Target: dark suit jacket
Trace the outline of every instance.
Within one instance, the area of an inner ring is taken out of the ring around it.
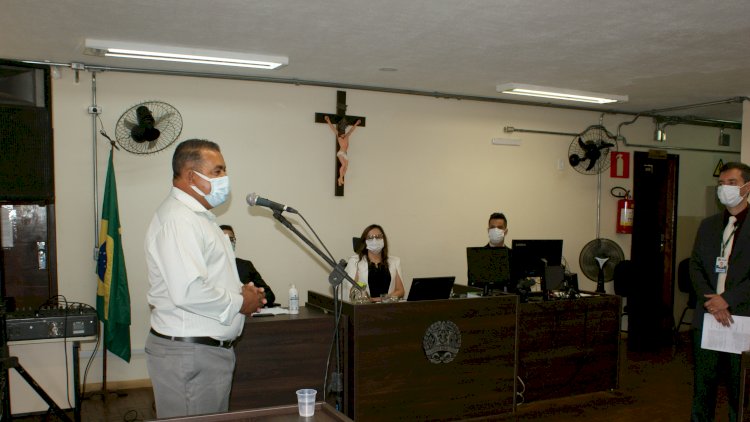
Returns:
[[[272,306],[275,300],[275,296],[271,289],[261,276],[254,266],[251,261],[238,258],[235,259],[240,280],[244,285],[252,281],[256,287],[263,287],[265,292],[267,302],[266,307]]]
[[[698,329],[702,328],[705,311],[703,304],[706,300],[703,294],[712,294],[716,292],[718,274],[714,271],[716,259],[720,254],[722,238],[725,225],[723,218],[723,212],[703,219],[698,230],[690,263],[690,277],[697,296],[697,304],[693,318],[692,327]],[[729,261],[729,267],[725,284],[725,290],[722,296],[729,305],[729,310],[732,315],[750,316],[750,218],[746,218],[740,229],[736,231],[733,247]]]

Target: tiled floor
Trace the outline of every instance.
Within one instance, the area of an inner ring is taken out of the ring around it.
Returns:
[[[677,346],[654,353],[629,353],[623,345],[622,352],[620,388],[613,392],[603,392],[541,402],[521,404],[514,419],[518,421],[551,422],[583,421],[590,422],[655,422],[666,421],[685,422],[689,420],[692,385],[692,372],[689,343],[686,335]],[[127,396],[120,397],[110,393],[104,402],[99,395],[85,400],[82,409],[82,421],[87,422],[132,422],[152,419],[154,415],[152,393],[150,389],[127,390]],[[725,398],[721,398],[716,422],[727,421]],[[14,420],[29,422],[45,420],[39,416]]]
[[[153,395],[151,388],[138,388],[115,393],[111,392],[104,398],[101,393],[95,394],[84,400],[82,407],[82,422],[108,422],[112,421],[129,422],[148,420],[156,418],[155,413]]]

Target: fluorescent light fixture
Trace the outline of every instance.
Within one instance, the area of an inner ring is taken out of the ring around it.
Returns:
[[[163,61],[193,63],[202,64],[267,69],[271,70],[288,64],[288,58],[281,56],[270,56],[221,51],[201,50],[177,47],[123,42],[86,39],[84,53],[90,55]]]
[[[589,92],[558,88],[512,83],[496,85],[497,93],[537,97],[549,99],[600,104],[605,104],[619,102],[628,102],[628,96]]]

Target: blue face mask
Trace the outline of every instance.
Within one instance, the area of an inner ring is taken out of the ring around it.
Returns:
[[[209,194],[205,194],[195,186],[191,186],[194,191],[203,197],[212,207],[216,207],[225,202],[230,192],[230,185],[228,176],[224,176],[215,178],[209,178],[199,172],[194,171],[195,174],[207,181],[212,185]]]

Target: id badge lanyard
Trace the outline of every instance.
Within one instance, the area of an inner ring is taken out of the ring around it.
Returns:
[[[723,256],[725,255],[726,249],[730,242],[732,242],[735,233],[737,229],[736,224],[732,231],[726,240],[722,241],[721,248],[721,254],[716,258],[715,269],[715,273],[726,273],[727,271],[729,261],[729,257]]]

